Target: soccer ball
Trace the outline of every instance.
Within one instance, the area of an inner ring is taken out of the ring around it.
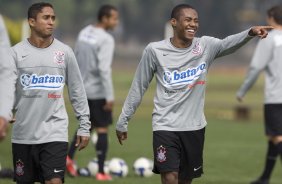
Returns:
[[[88,168],[80,168],[77,170],[80,177],[81,176],[87,177],[91,176],[91,174]]]
[[[149,159],[142,157],[140,158],[138,158],[134,163],[133,168],[136,175],[143,177],[149,177],[153,175],[152,168],[153,170],[153,161]]]
[[[98,136],[96,132],[93,132],[92,136],[91,137],[91,141],[94,146],[97,144]]]
[[[123,177],[127,176],[128,172],[128,167],[126,163],[123,159],[119,158],[112,158],[109,163],[109,168],[110,174],[113,174],[111,175],[119,177]]]
[[[99,167],[98,164],[98,159],[96,158],[94,158],[88,163],[87,168],[89,171],[91,175],[92,176],[96,176],[96,175],[98,172]],[[107,174],[111,173],[109,171],[109,161],[105,161],[104,166],[104,172]]]

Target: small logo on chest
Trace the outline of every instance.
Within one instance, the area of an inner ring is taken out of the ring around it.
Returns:
[[[202,54],[202,49],[199,43],[196,43],[194,47],[192,49],[192,53],[196,55],[198,55]]]
[[[61,51],[56,51],[54,54],[54,62],[60,65],[64,64],[65,58],[65,53]]]

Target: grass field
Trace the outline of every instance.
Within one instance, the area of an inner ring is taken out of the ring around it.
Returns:
[[[266,142],[264,137],[262,119],[263,81],[261,78],[248,94],[245,103],[251,110],[251,119],[244,121],[237,121],[234,115],[234,108],[239,105],[235,100],[235,94],[243,79],[242,71],[232,70],[218,70],[212,69],[209,75],[206,99],[206,114],[208,122],[204,155],[205,159],[204,174],[202,178],[195,180],[194,184],[247,184],[259,175],[263,166],[264,162]],[[152,97],[154,93],[154,81],[149,90],[146,94],[140,107],[136,114],[130,123],[129,130],[129,138],[123,146],[119,145],[115,137],[114,126],[111,126],[109,158],[114,157],[120,157],[126,160],[129,166],[130,171],[128,177],[121,179],[116,179],[110,183],[121,184],[153,184],[160,183],[159,176],[155,176],[148,178],[139,178],[135,176],[131,168],[135,159],[142,156],[152,158],[152,148],[151,144],[152,140],[151,125]],[[121,106],[125,98],[133,76],[133,71],[129,70],[125,72],[117,69],[114,74],[114,79],[116,98],[116,104],[114,114],[116,120],[121,110]],[[11,149],[9,137],[0,146],[0,161],[3,167],[11,167]],[[90,143],[87,149],[80,152],[76,155],[77,161],[80,167],[86,166],[89,160],[96,156],[93,147]],[[71,184],[86,184],[99,183],[93,178],[75,178],[66,177],[66,183]],[[282,184],[282,170],[280,160],[273,173],[272,184]],[[70,113],[70,132],[71,137],[76,127],[76,122],[70,109],[70,106],[67,100],[67,106]],[[14,182],[0,179],[0,184],[9,184]]]

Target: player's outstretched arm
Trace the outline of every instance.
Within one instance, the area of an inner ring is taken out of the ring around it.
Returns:
[[[209,43],[211,43],[209,47],[211,51],[215,53],[215,58],[221,57],[227,55],[234,53],[237,50],[244,45],[253,38],[257,36],[261,38],[263,38],[267,37],[268,31],[269,30],[273,29],[273,27],[271,26],[256,26],[237,34],[231,35],[221,40],[222,39],[214,39],[216,38],[211,39]]]

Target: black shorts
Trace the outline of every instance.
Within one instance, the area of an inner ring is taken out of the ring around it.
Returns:
[[[110,111],[105,111],[104,108],[105,103],[106,105],[106,101],[105,99],[89,100],[88,98],[88,102],[90,111],[90,120],[92,125],[92,129],[98,127],[106,127],[112,124],[112,112]]]
[[[205,134],[205,128],[195,131],[182,131],[178,132],[168,131],[153,131],[154,165],[153,173],[159,174],[165,172],[178,172],[179,179],[186,180],[191,180],[200,177],[203,173],[203,153]]]
[[[51,143],[37,144],[33,145],[29,144],[19,144],[13,143],[12,146],[13,157],[14,169],[14,181],[21,183],[28,183],[39,182],[43,183],[54,178],[61,178],[64,183],[64,176],[66,164],[66,159],[68,147],[68,142],[49,142]]]
[[[266,135],[271,136],[277,136],[282,135],[282,104],[265,104],[264,107],[265,126],[265,131]]]

